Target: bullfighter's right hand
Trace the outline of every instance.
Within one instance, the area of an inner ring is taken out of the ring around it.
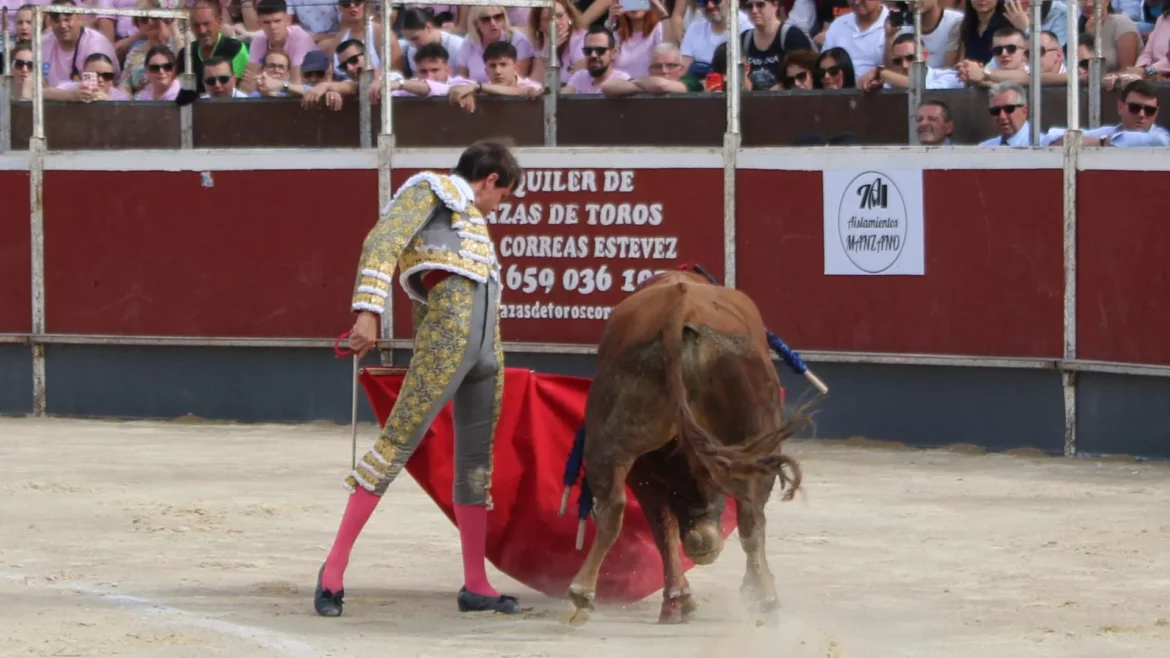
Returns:
[[[378,315],[368,311],[361,311],[358,316],[353,327],[349,333],[349,348],[360,356],[364,356],[367,351],[374,346],[377,338],[379,326]]]

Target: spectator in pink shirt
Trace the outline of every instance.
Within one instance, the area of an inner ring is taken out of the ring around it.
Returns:
[[[567,0],[557,0],[553,17],[556,23],[557,51],[560,60],[559,77],[562,85],[566,83],[571,75],[585,66],[585,57],[582,50],[586,32],[581,14],[573,4]],[[532,38],[534,57],[529,77],[543,82],[546,78],[546,72],[548,65],[549,50],[547,36],[548,29],[547,8],[536,8],[531,14],[529,29]]]
[[[260,72],[264,54],[270,47],[281,49],[289,55],[292,68],[289,76],[292,81],[298,83],[302,80],[300,68],[306,54],[317,48],[312,36],[300,26],[292,25],[285,0],[258,0],[255,10],[260,21],[262,33],[252,39],[249,54],[249,63],[246,69],[245,78],[240,87],[245,93],[249,93],[255,89],[256,77]]]
[[[84,64],[84,74],[93,74],[95,79],[93,84],[87,84],[83,76],[83,82],[67,82],[52,88],[45,88],[45,98],[51,100],[59,100],[89,102],[94,101],[129,101],[131,97],[115,85],[116,76],[113,62],[103,54],[95,53],[87,58]]]
[[[513,27],[503,7],[493,5],[468,7],[467,16],[468,29],[458,57],[459,65],[456,70],[460,76],[478,82],[489,82],[489,74],[484,67],[486,48],[495,43],[510,43],[515,51],[517,74],[523,77],[528,76],[531,68],[534,51],[532,43],[522,31]]]
[[[651,10],[624,11],[619,0],[597,0],[595,6],[609,3],[608,16],[604,26],[614,33],[617,43],[617,53],[613,63],[616,68],[629,74],[633,80],[649,76],[652,53],[655,46],[664,41],[665,24],[660,20],[669,14],[659,0],[650,0]]]
[[[544,90],[543,85],[535,81],[525,78],[518,72],[516,47],[505,41],[498,41],[489,45],[485,50],[483,57],[484,66],[489,78],[489,83],[479,82],[451,86],[449,93],[449,99],[469,113],[474,112],[476,108],[476,93],[482,93],[490,95],[523,97],[532,100],[538,98]]]
[[[180,85],[175,72],[176,64],[174,56],[170,49],[162,45],[152,47],[148,52],[146,59],[146,67],[147,85],[140,91],[134,95],[134,99],[140,101],[172,101],[176,99],[180,89]]]
[[[91,54],[100,53],[105,55],[115,64],[115,72],[118,72],[118,59],[111,43],[98,31],[84,27],[84,17],[76,14],[49,14],[47,20],[51,30],[43,35],[41,46],[46,83],[54,87],[72,80],[79,80],[85,62]],[[53,0],[52,5],[74,6],[73,0]]]
[[[614,35],[605,27],[595,26],[589,29],[583,50],[586,57],[586,68],[574,73],[562,89],[562,93],[593,94],[602,94],[601,85],[610,80],[630,80],[630,75],[613,67],[616,42]]]
[[[429,43],[419,48],[416,53],[416,65],[413,79],[391,80],[390,86],[393,96],[411,96],[415,97],[446,96],[452,86],[463,85],[474,85],[474,82],[457,76],[452,76],[449,62],[450,56],[447,50],[439,43]],[[380,98],[380,88],[371,92],[372,98],[376,103]]]

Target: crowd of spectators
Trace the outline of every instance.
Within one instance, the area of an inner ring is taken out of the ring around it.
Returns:
[[[379,2],[367,0],[36,0],[35,4],[87,5],[96,8],[187,9],[193,38],[191,57],[197,95],[203,98],[299,97],[306,106],[338,109],[361,93],[361,71],[376,71],[368,93],[377,102],[385,90],[395,96],[443,96],[470,112],[484,95],[538,98],[545,93],[623,95],[723,91],[731,0],[558,0],[552,9],[428,4],[392,5],[390,51],[384,53]],[[1030,30],[1041,30],[1041,85],[1064,85],[1071,72],[1063,50],[1071,35],[1078,47],[1077,75],[1086,83],[1094,38],[1093,0],[1043,0],[1040,25],[1033,26],[1027,0],[915,0],[920,3],[926,90],[986,87],[997,133],[986,144],[1024,146],[1030,143],[1026,86],[1030,79]],[[740,0],[737,6],[745,68],[742,82],[744,91],[858,88],[867,94],[907,86],[914,53],[913,4],[875,0]],[[172,101],[179,97],[187,45],[178,23],[169,19],[48,13],[41,43],[45,99],[86,102],[111,100]],[[1157,125],[1158,99],[1154,84],[1170,77],[1170,0],[1112,0],[1101,19],[1103,89],[1115,92],[1122,122],[1093,141],[1118,145],[1170,145],[1170,134]],[[32,93],[33,6],[25,0],[0,0],[8,8],[10,43],[4,60],[12,76],[12,98],[28,100]],[[946,143],[951,116],[945,102],[933,101],[918,108],[918,137],[926,143]],[[546,89],[551,22],[555,22],[559,77],[552,89]],[[1079,13],[1079,33],[1068,35],[1068,11]],[[1064,134],[1055,128],[1043,139],[1055,144]],[[1148,133],[1145,137],[1111,139],[1122,132]],[[393,72],[383,80],[383,59]]]

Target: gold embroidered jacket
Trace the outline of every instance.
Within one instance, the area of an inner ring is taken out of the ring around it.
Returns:
[[[401,269],[400,284],[413,300],[426,303],[426,291],[418,280],[426,271],[438,269],[448,271],[482,283],[499,277],[499,266],[484,217],[473,204],[474,194],[464,180],[457,176],[422,172],[408,179],[397,192],[364,242],[351,309],[383,313],[393,282],[392,276],[396,268]]]

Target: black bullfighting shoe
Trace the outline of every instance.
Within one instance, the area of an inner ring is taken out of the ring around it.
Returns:
[[[325,565],[322,566],[319,572],[315,591],[314,606],[317,613],[322,616],[335,617],[342,615],[343,605],[344,588],[335,593],[322,588],[321,579]]]
[[[503,614],[517,614],[521,612],[521,608],[516,598],[511,596],[503,595],[496,597],[491,597],[474,593],[462,587],[458,595],[458,606],[460,612],[473,612],[492,611]]]

